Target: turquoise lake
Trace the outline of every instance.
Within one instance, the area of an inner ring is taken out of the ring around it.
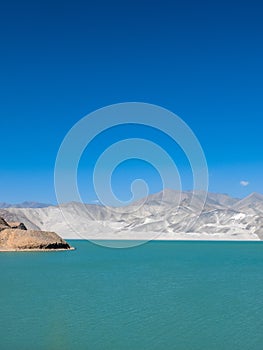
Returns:
[[[0,350],[19,349],[100,349],[123,350],[138,349],[215,350],[263,350],[263,242],[151,242],[138,247],[126,249],[109,249],[84,241],[72,241],[75,251],[62,252],[24,253],[0,253],[1,275],[0,314]]]

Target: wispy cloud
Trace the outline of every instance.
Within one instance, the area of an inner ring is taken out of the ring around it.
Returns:
[[[241,180],[240,183],[241,186],[246,187],[249,185],[249,181]]]
[[[91,203],[93,204],[97,204],[101,202],[98,200],[92,200]]]

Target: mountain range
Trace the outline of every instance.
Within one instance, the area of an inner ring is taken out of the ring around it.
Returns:
[[[4,202],[0,202],[0,208],[42,208],[47,207],[52,205],[50,204],[41,203],[37,202],[29,201],[23,201],[25,202],[14,204]]]
[[[133,203],[127,207],[113,208],[92,204],[85,204],[74,202],[66,203],[59,206],[25,207],[6,207],[0,210],[0,215],[8,221],[21,221],[30,229],[39,230],[54,231],[67,239],[78,239],[83,238],[94,239],[169,239],[174,240],[178,239],[217,240],[263,240],[263,194],[254,193],[243,199],[233,198],[224,194],[208,193],[205,204],[202,210],[202,200],[197,195],[194,205],[191,201],[193,192],[180,192],[166,188],[164,191],[150,195],[146,199]]]

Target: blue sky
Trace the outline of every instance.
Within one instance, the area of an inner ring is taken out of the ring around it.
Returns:
[[[53,169],[58,148],[68,130],[81,118],[92,111],[110,104],[129,101],[147,102],[163,106],[180,116],[194,131],[206,154],[210,176],[210,190],[242,197],[254,191],[263,192],[262,178],[263,172],[262,151],[263,147],[263,64],[263,24],[262,19],[263,5],[262,1],[100,1],[11,1],[0,4],[1,57],[0,73],[1,79],[0,89],[1,141],[1,166],[0,201],[16,202],[27,200],[54,202]],[[160,186],[158,175],[149,165],[131,161],[116,169],[114,182],[118,194],[126,198],[128,182],[126,174],[142,175],[149,179],[151,192],[157,191]],[[87,201],[95,200],[94,193],[88,191],[84,196]],[[109,143],[117,137],[115,131],[106,137]],[[87,170],[84,154],[82,164],[83,175]],[[87,186],[83,178],[80,185],[85,193]],[[241,180],[249,182],[248,186],[240,186]],[[140,134],[141,130],[135,130],[133,136]],[[130,135],[127,129],[122,136]],[[169,141],[163,141],[169,149]],[[154,136],[149,132],[149,139]]]

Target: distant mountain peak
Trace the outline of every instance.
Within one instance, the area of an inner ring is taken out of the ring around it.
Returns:
[[[261,201],[259,202],[263,201],[263,195],[259,193],[255,192],[252,193],[246,197],[242,199],[241,199],[239,203],[243,203],[252,202],[250,203]]]
[[[4,209],[5,208],[43,208],[51,206],[54,206],[51,204],[42,203],[31,201],[23,201],[25,202],[14,204],[4,202],[0,202],[0,208]]]
[[[252,193],[243,199],[253,198],[251,199],[263,200],[263,195],[257,192],[254,192]]]

